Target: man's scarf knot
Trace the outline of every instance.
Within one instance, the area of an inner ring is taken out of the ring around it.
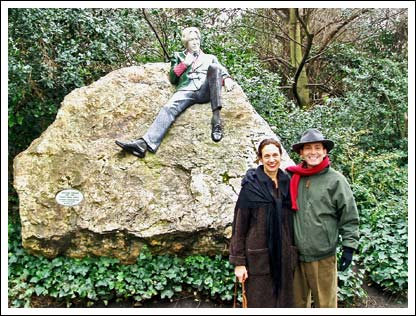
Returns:
[[[305,168],[303,162],[295,166],[290,166],[285,169],[288,171],[294,174],[293,175],[290,181],[290,191],[292,206],[292,210],[297,211],[298,209],[297,203],[298,189],[299,184],[301,176],[308,176],[316,174],[320,172],[331,164],[328,156],[326,156],[320,164],[311,168]]]

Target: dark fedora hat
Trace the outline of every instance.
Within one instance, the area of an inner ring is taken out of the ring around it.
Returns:
[[[294,151],[299,154],[301,149],[302,149],[304,144],[311,143],[321,142],[326,149],[329,154],[330,150],[334,147],[334,142],[330,140],[325,139],[321,132],[318,130],[314,128],[305,131],[302,136],[299,143],[293,144],[292,147],[293,151]]]

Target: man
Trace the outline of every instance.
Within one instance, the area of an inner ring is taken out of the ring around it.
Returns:
[[[206,54],[200,49],[200,42],[201,38],[199,30],[194,27],[184,28],[182,35],[182,42],[186,50],[182,52],[175,52],[171,62],[171,67],[169,75],[170,82],[176,85],[176,91],[167,103],[161,110],[143,137],[133,142],[125,143],[116,140],[115,143],[128,152],[142,159],[148,150],[155,153],[160,145],[164,136],[177,117],[190,106],[197,103],[205,103],[211,100],[211,106],[213,114],[211,122],[212,131],[210,136],[214,142],[219,142],[223,136],[223,129],[220,115],[221,105],[221,91],[223,83],[227,92],[233,88],[234,83],[227,71],[218,61],[214,55]]]
[[[295,307],[310,307],[311,299],[311,294],[316,307],[337,308],[337,265],[336,250],[339,236],[341,236],[343,250],[339,270],[343,271],[350,265],[354,251],[358,248],[359,234],[359,217],[353,194],[345,177],[331,167],[328,154],[334,146],[333,142],[324,138],[320,131],[316,129],[308,129],[302,136],[299,143],[293,144],[292,149],[304,159],[299,165],[291,166],[286,169],[292,176],[290,186],[291,191],[292,209],[294,213],[294,231],[295,243],[298,248],[300,262],[295,271],[294,280],[294,293]]]

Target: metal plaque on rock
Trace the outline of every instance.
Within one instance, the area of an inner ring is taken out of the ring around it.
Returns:
[[[66,206],[74,206],[80,203],[83,199],[83,194],[79,191],[75,189],[66,189],[59,192],[58,193],[55,198],[58,204]]]

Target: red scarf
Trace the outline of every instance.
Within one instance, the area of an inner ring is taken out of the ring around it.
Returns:
[[[322,162],[318,165],[311,168],[305,168],[303,162],[295,166],[290,166],[286,168],[286,170],[292,172],[293,175],[290,181],[290,192],[292,205],[292,209],[297,212],[298,208],[297,203],[296,204],[298,193],[298,188],[301,176],[308,176],[316,174],[326,168],[330,165],[330,161],[328,156],[325,156]]]

